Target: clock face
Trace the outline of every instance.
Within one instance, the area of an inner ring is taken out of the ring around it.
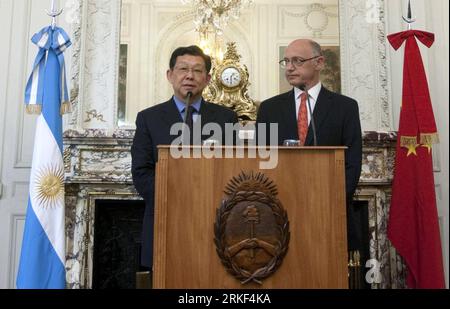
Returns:
[[[224,85],[231,88],[239,85],[241,81],[241,75],[239,70],[234,67],[229,67],[224,70],[223,71],[221,75],[221,80]]]

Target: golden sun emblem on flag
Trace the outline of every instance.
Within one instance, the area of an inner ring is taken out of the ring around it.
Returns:
[[[38,201],[40,206],[44,208],[54,208],[58,206],[57,201],[64,197],[64,172],[62,167],[57,167],[53,166],[51,167],[42,168],[37,174],[35,186],[36,197]]]

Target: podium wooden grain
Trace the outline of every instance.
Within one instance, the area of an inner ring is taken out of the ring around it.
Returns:
[[[173,158],[170,154],[170,146],[160,146],[156,174],[154,265],[153,288],[314,288],[348,288],[347,248],[344,161],[344,147],[333,147],[277,148],[278,164],[275,169],[259,170],[259,163],[267,159],[247,158],[249,148],[244,148],[245,158]],[[214,240],[214,226],[216,211],[224,197],[224,188],[232,177],[238,175],[242,171],[262,172],[276,184],[279,192],[278,197],[288,214],[291,234],[288,252],[281,266],[274,275],[264,280],[262,286],[255,283],[243,285],[226,271],[217,255]]]

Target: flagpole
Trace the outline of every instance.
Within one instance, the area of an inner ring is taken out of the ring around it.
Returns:
[[[408,27],[408,30],[412,30],[412,24],[416,22],[416,20],[417,19],[413,18],[411,6],[411,0],[408,0],[408,8],[407,17],[402,16],[403,20],[407,23]]]
[[[51,0],[51,9],[50,11],[46,10],[47,15],[51,17],[52,17],[52,21],[51,25],[52,29],[54,29],[56,25],[56,17],[62,14],[63,10],[64,9],[60,9],[58,12],[55,8],[55,0]]]

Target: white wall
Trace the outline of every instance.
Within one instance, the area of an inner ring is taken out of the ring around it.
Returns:
[[[433,149],[436,191],[444,257],[447,288],[449,283],[449,154],[449,90],[448,86],[449,80],[449,0],[411,0],[412,9],[417,21],[412,28],[436,33],[436,41],[429,50],[420,43],[425,69],[427,73],[433,107],[440,137],[440,144]],[[394,112],[394,129],[398,130],[398,125],[402,92],[403,66],[404,48],[397,51],[390,49],[392,93]],[[407,0],[387,0],[388,34],[405,30],[405,25],[402,20],[400,11],[406,15],[407,5]]]

